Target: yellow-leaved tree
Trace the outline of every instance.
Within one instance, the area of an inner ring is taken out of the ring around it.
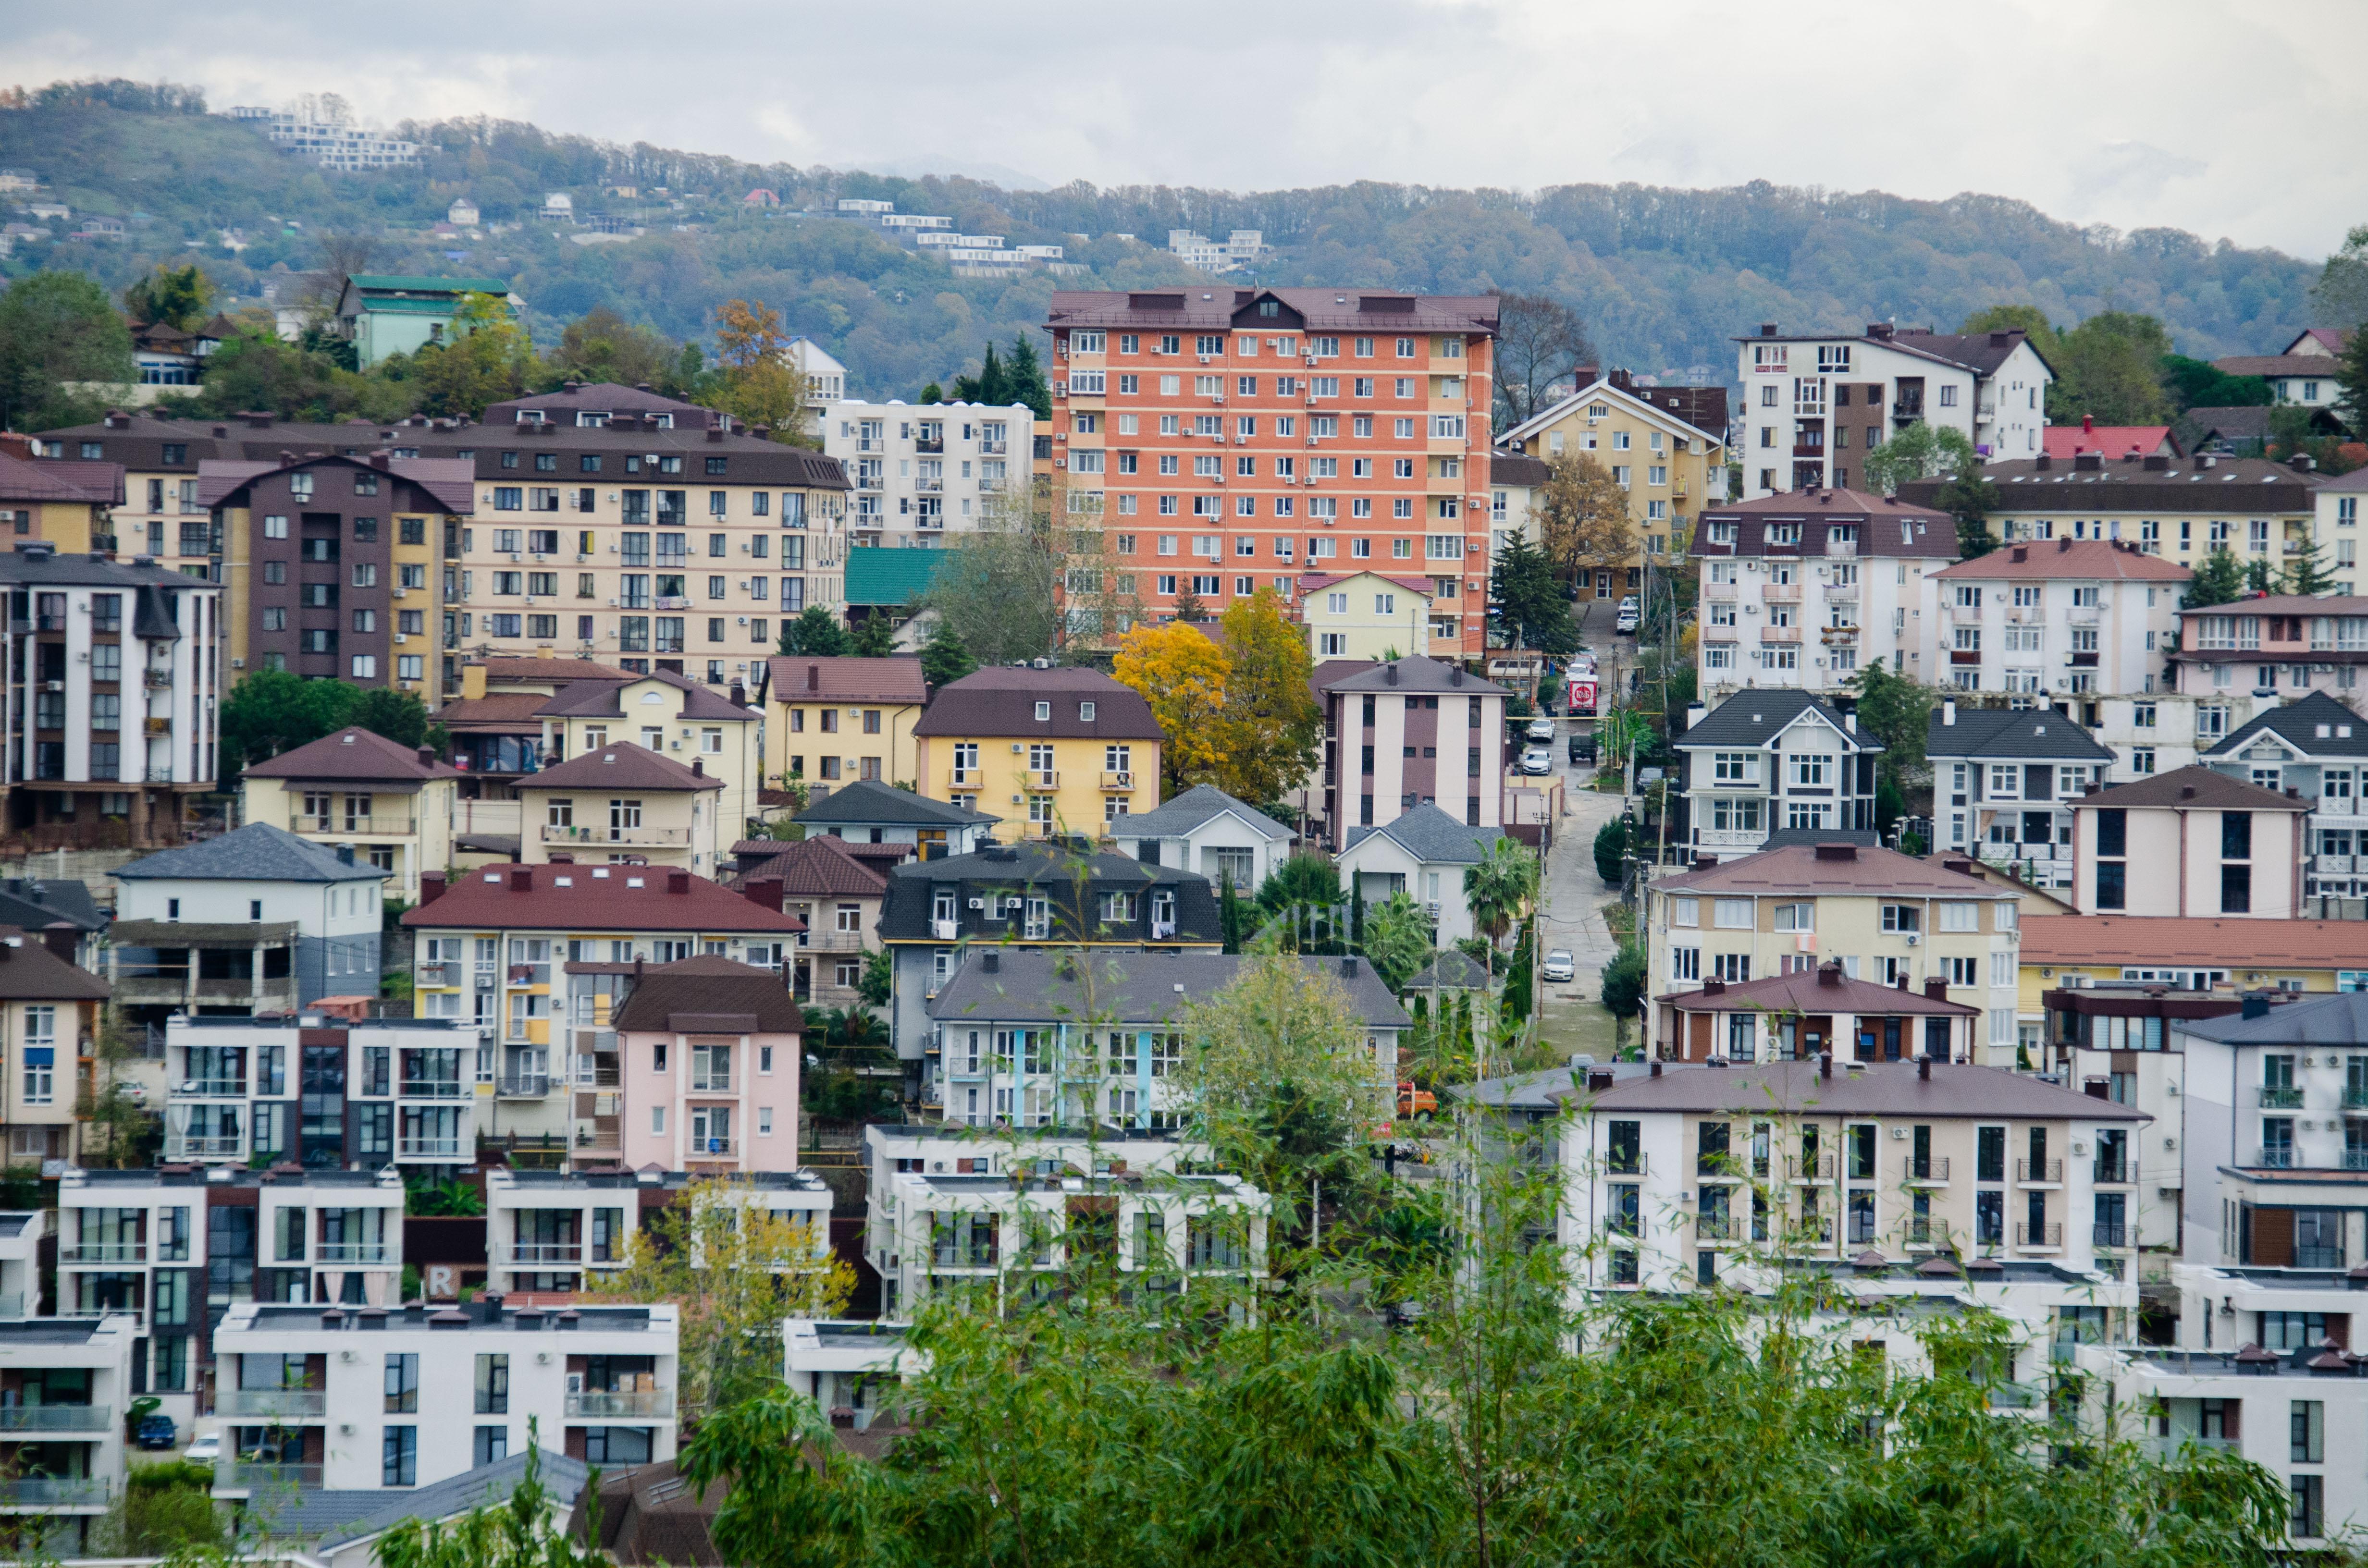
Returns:
[[[1566,582],[1579,571],[1625,565],[1638,548],[1628,495],[1609,470],[1588,453],[1565,453],[1550,460],[1548,476],[1532,506],[1539,517],[1543,549]]]
[[[1224,721],[1231,664],[1224,651],[1194,626],[1179,623],[1164,626],[1138,626],[1122,638],[1113,662],[1113,677],[1144,695],[1162,730],[1162,798],[1214,778],[1225,761],[1226,727]]]
[[[780,312],[759,301],[733,299],[715,311],[715,340],[723,383],[717,404],[748,425],[785,434],[795,432],[800,423],[800,379],[788,358],[789,342]]]
[[[1230,795],[1260,808],[1281,800],[1286,792],[1304,784],[1319,760],[1323,714],[1309,687],[1312,665],[1306,631],[1286,618],[1273,591],[1261,587],[1250,599],[1236,599],[1220,619],[1230,669],[1225,681],[1222,751],[1216,780]]]

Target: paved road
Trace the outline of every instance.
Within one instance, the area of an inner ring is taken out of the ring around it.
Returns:
[[[1557,948],[1570,949],[1576,961],[1576,983],[1570,985],[1547,984],[1541,1019],[1541,1038],[1563,1054],[1586,1052],[1608,1061],[1614,1042],[1614,1021],[1600,1007],[1600,971],[1616,954],[1617,945],[1603,916],[1603,907],[1616,898],[1616,890],[1607,888],[1597,874],[1591,848],[1601,824],[1621,814],[1622,796],[1597,792],[1590,787],[1594,768],[1565,765],[1566,813],[1556,825],[1554,846],[1545,869],[1541,911],[1541,954]],[[1558,743],[1558,755],[1566,756],[1566,743]]]

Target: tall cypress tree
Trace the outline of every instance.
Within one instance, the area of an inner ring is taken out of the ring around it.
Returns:
[[[1240,948],[1239,903],[1230,872],[1221,873],[1221,930],[1224,953],[1239,954]]]

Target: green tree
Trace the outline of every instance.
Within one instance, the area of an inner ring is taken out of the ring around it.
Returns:
[[[361,690],[345,722],[359,725],[404,746],[416,748],[427,741],[430,717],[420,697],[416,693],[386,688]]]
[[[2208,362],[2170,353],[2160,362],[2159,372],[2176,410],[2182,413],[2192,407],[2267,406],[2275,400],[2266,379],[2231,375]]]
[[[1885,495],[1894,494],[1901,483],[1928,478],[1955,478],[1978,473],[1979,462],[1969,436],[1952,426],[1937,426],[1920,419],[1894,435],[1861,460],[1861,472],[1868,490]]]
[[[655,387],[673,379],[680,359],[681,347],[651,327],[629,324],[617,311],[604,303],[565,324],[556,346],[542,362],[539,378],[554,384],[570,380],[585,382],[610,382],[631,387],[646,383]]]
[[[1548,297],[1508,292],[1499,297],[1495,367],[1498,429],[1508,429],[1544,410],[1551,389],[1582,372],[1596,354],[1578,312],[1561,301]]]
[[[929,639],[921,651],[920,659],[925,680],[932,689],[939,689],[973,672],[978,666],[959,635],[940,619],[937,621]]]
[[[937,382],[932,381],[923,387],[919,401],[922,405],[931,405],[942,403],[945,400],[941,387]]]
[[[250,671],[234,686],[221,706],[222,779],[226,786],[249,762],[264,760],[324,736],[354,722],[354,711],[364,697],[360,689],[341,682],[306,679],[283,670]]]
[[[883,1007],[889,1005],[893,996],[893,962],[885,949],[867,952],[858,985],[858,994],[864,1003],[873,1007]]]
[[[1977,472],[1962,472],[1939,488],[1935,504],[1954,519],[1959,558],[1968,560],[1987,554],[1998,548],[1998,540],[1988,526],[1988,515],[2001,504],[2001,494],[1996,483],[1980,477]]]
[[[1640,945],[1631,942],[1622,944],[1614,959],[1601,971],[1600,997],[1603,1006],[1617,1019],[1635,1018],[1642,1012],[1648,978],[1645,951]]]
[[[1520,840],[1507,833],[1488,842],[1478,861],[1464,869],[1462,880],[1464,900],[1475,928],[1488,937],[1491,945],[1490,971],[1494,978],[1494,949],[1533,903],[1541,883],[1538,856]]]
[[[1025,486],[1016,486],[989,498],[976,531],[947,543],[948,558],[935,574],[925,600],[945,628],[983,665],[1004,665],[1060,654],[1063,617],[1056,591],[1061,568],[1048,520],[1038,514]]]
[[[2234,553],[2223,545],[2214,548],[2197,567],[2181,602],[2184,608],[2196,608],[2233,602],[2246,592],[2244,568]]]
[[[0,428],[32,430],[88,418],[97,412],[86,394],[69,392],[68,383],[128,383],[137,379],[129,330],[98,284],[80,273],[45,269],[17,280],[0,294]]]
[[[2059,397],[2062,386],[2050,389],[2050,414],[2060,422],[2089,415],[2100,425],[2125,426],[2166,423],[2174,413],[2161,366],[2172,348],[2169,334],[2157,318],[2139,312],[2104,312],[2086,318],[2061,337],[2061,349],[2066,361],[2056,368],[2070,382],[2069,395]]]
[[[953,383],[953,395],[956,401],[996,406],[1006,406],[1021,400],[1012,395],[1007,381],[1006,370],[998,357],[995,344],[990,339],[985,347],[981,370],[976,376],[956,375]]]
[[[820,604],[809,604],[799,617],[783,621],[777,650],[783,654],[819,656],[844,656],[848,651],[848,636],[837,616]]]
[[[1023,334],[1014,338],[1005,368],[1007,403],[1025,403],[1032,411],[1036,419],[1048,421],[1052,416],[1051,392],[1032,338]]]
[[[1220,886],[1220,904],[1222,951],[1227,954],[1238,954],[1242,948],[1242,915],[1240,898],[1230,871],[1221,872]]]
[[[854,655],[871,658],[886,657],[895,653],[895,629],[890,618],[883,612],[876,610],[856,625],[848,651]]]
[[[472,293],[455,310],[447,339],[426,347],[411,358],[408,378],[415,385],[419,411],[432,415],[481,417],[488,404],[522,395],[535,364],[530,339],[505,297],[489,293]]]
[[[1505,631],[1517,647],[1537,649],[1557,658],[1577,650],[1580,641],[1572,617],[1569,585],[1556,575],[1554,563],[1523,534],[1512,534],[1499,551],[1492,572],[1491,597],[1500,611]]]
[[[1618,887],[1623,882],[1624,859],[1628,847],[1627,822],[1623,817],[1608,819],[1600,828],[1593,841],[1592,853],[1600,879],[1608,886]]]
[[[210,280],[195,263],[176,269],[163,264],[125,290],[123,297],[125,312],[134,324],[165,325],[187,331],[203,323],[213,290]]]
[[[378,1568],[605,1568],[610,1560],[600,1547],[596,1528],[582,1540],[571,1537],[556,1505],[541,1480],[540,1423],[530,1418],[522,1475],[507,1498],[497,1502],[481,1501],[460,1516],[443,1519],[406,1517],[394,1524],[375,1548]],[[597,1519],[597,1469],[587,1484],[595,1489],[592,1517]]]
[[[1256,903],[1263,920],[1298,951],[1334,952],[1345,932],[1339,928],[1341,906],[1347,902],[1337,866],[1321,854],[1304,853],[1291,857],[1267,877],[1257,892]]]
[[[1858,695],[1856,711],[1861,732],[1870,733],[1884,745],[1878,773],[1909,793],[1923,781],[1927,767],[1928,728],[1936,696],[1932,690],[1893,670],[1881,661],[1870,661],[1847,683]]]
[[[2341,405],[2346,422],[2353,431],[2368,432],[2368,331],[2355,330],[2338,362],[2337,379],[2341,391]],[[0,333],[5,333],[5,323],[0,323]]]
[[[1203,602],[1189,586],[1175,600],[1172,612],[1173,619],[1181,624],[1195,624],[1205,622],[1209,618]]]
[[[2311,291],[2314,324],[2348,330],[2368,323],[2368,225],[2351,227],[2340,249],[2327,260]]]
[[[1401,989],[1429,960],[1432,952],[1433,925],[1421,905],[1401,888],[1383,902],[1366,910],[1360,950],[1393,993]]]

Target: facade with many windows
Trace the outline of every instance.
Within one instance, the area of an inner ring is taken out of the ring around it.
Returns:
[[[2308,860],[2306,823],[2313,805],[2295,792],[2281,793],[2198,765],[2083,795],[2072,802],[2072,898],[2080,914],[2125,914],[2142,916],[2237,916],[2250,919],[2290,920],[2300,916]]]
[[[1137,691],[1092,668],[1071,666],[1055,668],[983,668],[940,689],[913,726],[919,794],[1004,818],[1008,837],[1104,834],[1115,818],[1158,804],[1164,734],[1146,700]],[[789,736],[782,746],[795,756]]]
[[[2305,896],[2362,897],[2362,877],[2368,877],[2368,719],[2324,692],[2315,692],[2266,711],[2208,751],[2201,760],[2206,767],[2272,791],[2295,790],[2311,808],[2307,820]]]
[[[2288,700],[2307,692],[2327,692],[2349,706],[2362,701],[2363,665],[2368,665],[2368,596],[2263,595],[2180,612],[2180,645],[2174,656],[2179,691],[2203,699],[2226,699],[2247,694],[2263,701]]]
[[[2069,889],[2073,877],[2073,821],[2070,804],[2112,778],[2114,755],[2078,723],[2051,709],[1975,709],[1946,699],[1929,719],[1925,751],[1933,770],[1935,835],[1939,848],[1991,862],[2008,862],[2034,885]]]
[[[2133,543],[2061,538],[2053,546],[2015,544],[1956,563],[1935,574],[1939,587],[1935,633],[1952,688],[2053,698],[2151,693],[2170,688],[2169,656],[2176,643],[2180,599],[2192,574],[2188,567],[2143,552]]]
[[[970,403],[928,404],[831,402],[821,410],[824,451],[840,461],[852,484],[848,525],[855,545],[939,548],[949,534],[973,531],[1017,483],[1023,486],[1030,470],[1027,449],[1035,415],[1025,403],[1001,407]]]
[[[1672,746],[1679,759],[1681,799],[1673,835],[1695,862],[1729,860],[1758,852],[1778,833],[1797,843],[1813,835],[1835,835],[1855,841],[1873,843],[1877,759],[1884,748],[1872,734],[1861,734],[1855,713],[1845,714],[1807,693],[1794,690],[1740,691],[1713,710],[1695,703]]]

